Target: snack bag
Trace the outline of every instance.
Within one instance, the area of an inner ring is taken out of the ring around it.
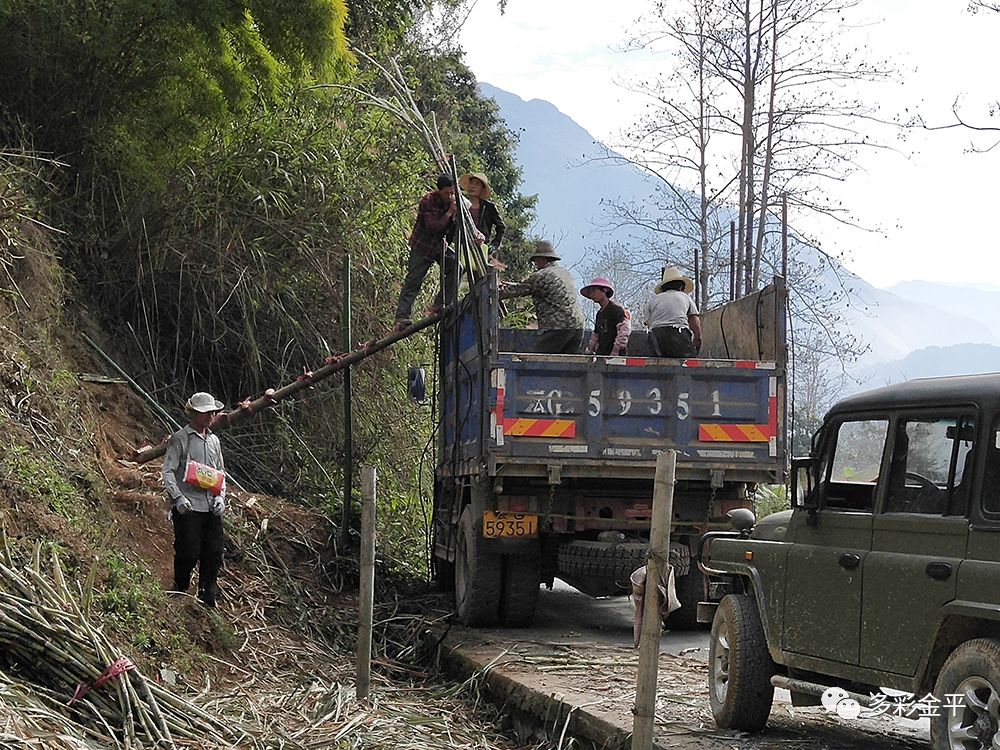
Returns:
[[[186,466],[184,478],[185,483],[207,491],[214,496],[220,495],[224,485],[225,476],[223,472],[201,463],[188,459]]]

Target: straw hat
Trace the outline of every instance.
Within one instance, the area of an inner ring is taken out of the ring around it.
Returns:
[[[481,194],[481,198],[488,199],[492,197],[492,189],[489,180],[485,174],[481,172],[465,173],[459,179],[459,187],[463,190],[468,192],[470,180],[474,178],[481,182],[484,188]]]
[[[581,288],[580,293],[581,295],[586,297],[587,290],[594,287],[600,287],[606,289],[606,293],[609,298],[614,295],[614,290],[609,280],[602,277],[596,277],[587,285]]]
[[[667,284],[673,281],[683,281],[684,285],[683,292],[690,294],[694,288],[694,284],[692,279],[683,275],[677,267],[672,266],[664,269],[661,281],[654,289],[655,293],[660,293],[664,291]]]
[[[535,249],[529,259],[533,259],[537,257],[550,259],[556,261],[562,260],[561,257],[557,255],[551,242],[542,240],[536,243]]]
[[[206,392],[197,392],[191,396],[185,405],[185,409],[202,413],[219,411],[224,408],[224,404],[216,399],[210,394]]]

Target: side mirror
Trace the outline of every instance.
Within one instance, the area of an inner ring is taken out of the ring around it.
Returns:
[[[421,404],[425,402],[426,398],[426,372],[424,367],[420,366],[410,366],[408,374],[408,397],[412,400]]]
[[[818,482],[819,458],[811,457],[792,458],[791,485],[791,502],[793,507],[815,511],[818,507],[818,499],[817,488]]]

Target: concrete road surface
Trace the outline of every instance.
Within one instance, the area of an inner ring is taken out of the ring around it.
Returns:
[[[693,632],[665,632],[661,638],[661,659],[682,658],[700,661],[692,684],[681,689],[683,695],[672,697],[674,707],[702,714],[697,721],[684,720],[685,725],[695,724],[700,728],[682,741],[680,735],[670,735],[669,745],[687,750],[794,748],[798,750],[907,750],[924,747],[927,740],[928,722],[882,717],[845,722],[819,709],[792,709],[787,691],[777,690],[770,729],[762,735],[752,737],[716,731],[707,709],[707,677],[704,673],[709,637],[707,629]],[[483,629],[467,632],[458,639],[475,645],[466,648],[485,665],[500,653],[511,652],[506,658],[517,661],[519,653],[576,653],[624,662],[634,660],[633,641],[633,607],[628,596],[594,599],[557,580],[552,590],[541,589],[535,625],[524,629]],[[511,679],[541,694],[580,687],[580,681],[571,679],[567,687],[552,683],[557,674],[530,675],[522,666],[512,670]],[[630,703],[626,701],[620,706],[606,705],[610,717],[627,716]],[[608,691],[600,690],[601,698],[608,702]],[[607,653],[608,648],[626,650]],[[676,722],[677,716],[662,717]],[[634,686],[634,678],[624,681]]]

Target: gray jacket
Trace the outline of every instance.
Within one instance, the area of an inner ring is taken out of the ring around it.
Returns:
[[[225,507],[226,486],[224,480],[221,494],[217,497],[207,491],[183,482],[187,459],[201,463],[224,472],[225,469],[220,441],[216,435],[209,430],[204,437],[187,424],[170,437],[162,468],[162,478],[166,492],[174,508],[184,500],[189,502],[192,510],[199,512],[210,512],[214,506],[218,507],[219,502]]]

